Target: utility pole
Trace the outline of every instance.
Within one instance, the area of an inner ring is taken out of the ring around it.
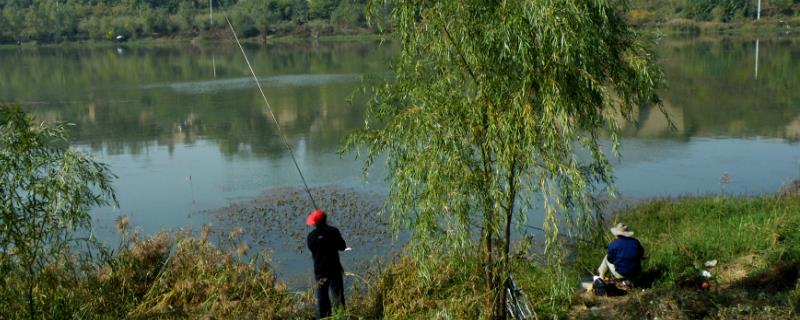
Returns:
[[[760,20],[761,4],[761,0],[757,0],[757,19],[756,19],[757,21]]]

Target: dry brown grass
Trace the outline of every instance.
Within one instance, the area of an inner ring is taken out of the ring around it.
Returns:
[[[284,285],[278,282],[268,263],[268,254],[261,254],[248,261],[244,260],[247,249],[247,244],[231,242],[230,248],[223,250],[202,239],[196,238],[188,234],[178,234],[173,251],[164,262],[157,277],[149,286],[141,301],[128,315],[138,317],[150,317],[166,315],[177,315],[193,317],[268,319],[281,319],[309,313],[302,306],[308,305],[302,296],[296,296],[288,291]],[[230,236],[230,240],[234,240],[242,233],[234,231]],[[140,251],[140,255],[147,257],[146,251]],[[150,251],[159,252],[158,246]]]
[[[640,291],[635,291],[621,297],[597,297],[590,293],[585,293],[576,298],[576,304],[567,317],[571,319],[730,319],[798,319],[797,312],[791,305],[784,303],[777,303],[773,296],[762,293],[756,293],[740,288],[716,291],[706,291],[684,288],[658,289]]]
[[[49,302],[64,304],[50,314],[54,318],[75,317],[83,319],[150,319],[154,318],[231,319],[280,319],[313,317],[313,297],[309,292],[292,293],[280,282],[270,268],[269,255],[264,253],[247,258],[248,245],[237,240],[242,231],[235,231],[216,245],[209,242],[210,228],[205,228],[198,238],[188,231],[164,232],[142,238],[137,231],[128,230],[127,220],[123,218],[116,222],[123,239],[119,247],[112,252],[107,251],[99,258],[82,262],[75,261],[76,255],[64,255],[72,258],[47,267],[48,282],[43,282],[36,290],[44,295],[51,295]],[[16,317],[21,311],[0,312],[0,319]]]
[[[480,270],[470,263],[463,264],[445,256],[430,257],[430,261],[436,261],[425,266],[419,264],[413,259],[405,255],[398,258],[382,272],[371,277],[368,281],[372,283],[365,296],[354,299],[354,303],[351,307],[354,315],[368,318],[399,319],[478,319],[481,315],[482,310],[487,297],[484,288]]]

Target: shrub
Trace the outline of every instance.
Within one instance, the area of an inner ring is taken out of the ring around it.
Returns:
[[[13,312],[17,317],[23,315],[32,318],[61,304],[49,300],[52,296],[41,288],[50,288],[51,274],[63,264],[72,265],[70,247],[81,243],[72,236],[74,231],[90,227],[89,208],[116,202],[115,195],[110,183],[114,176],[110,172],[108,167],[71,148],[62,147],[67,138],[63,126],[42,124],[35,125],[32,119],[18,108],[0,104],[0,173],[0,253],[0,277],[4,283],[0,291],[0,296],[7,297],[0,302],[0,312]],[[18,310],[20,299],[24,299],[26,310]]]

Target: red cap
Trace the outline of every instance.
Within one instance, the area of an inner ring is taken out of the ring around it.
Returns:
[[[310,226],[315,225],[322,220],[325,219],[326,215],[324,211],[317,209],[316,209],[307,217],[306,224]]]

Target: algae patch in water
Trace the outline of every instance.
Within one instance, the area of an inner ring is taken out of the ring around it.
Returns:
[[[308,273],[310,266],[310,254],[306,247],[306,235],[312,229],[305,224],[305,219],[314,207],[303,189],[295,187],[281,187],[267,190],[258,197],[222,208],[207,211],[208,219],[213,225],[216,232],[227,232],[237,229],[241,230],[241,239],[251,244],[254,249],[271,251],[279,272],[289,278]],[[331,185],[311,188],[311,192],[320,208],[327,212],[329,224],[339,228],[346,242],[353,250],[340,254],[346,271],[360,271],[374,265],[397,250],[400,244],[392,242],[392,237],[386,215],[381,213],[385,199],[384,195]]]

